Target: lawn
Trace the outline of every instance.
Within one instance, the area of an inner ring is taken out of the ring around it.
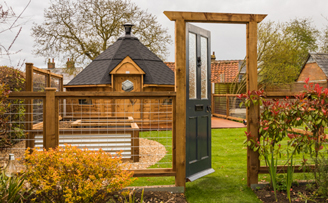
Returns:
[[[231,203],[234,202],[248,202],[252,203],[261,202],[252,191],[252,190],[247,187],[246,154],[246,148],[242,145],[245,138],[244,134],[245,128],[240,128],[236,129],[212,129],[212,168],[216,171],[213,173],[197,180],[186,184],[186,192],[185,194],[189,203],[198,202],[218,202],[222,203],[227,202]],[[155,185],[174,185],[174,177],[157,177],[151,178],[147,177],[145,178],[140,178],[132,184],[136,186]],[[147,137],[150,135],[139,135],[142,137]],[[166,156],[165,161],[166,163],[168,159]]]

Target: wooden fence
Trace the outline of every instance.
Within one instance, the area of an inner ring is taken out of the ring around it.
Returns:
[[[175,176],[177,167],[176,160],[177,155],[176,150],[176,110],[176,92],[126,92],[128,93],[115,92],[58,92],[56,88],[45,88],[45,92],[13,92],[9,95],[9,99],[25,100],[28,104],[33,104],[32,100],[39,99],[43,101],[43,120],[42,125],[33,125],[31,112],[27,113],[25,122],[26,124],[26,131],[27,136],[26,143],[26,147],[34,147],[35,143],[35,135],[39,134],[43,135],[43,147],[46,149],[58,147],[60,133],[68,129],[60,129],[59,126],[61,118],[60,105],[60,101],[67,99],[107,99],[111,98],[118,99],[155,99],[159,100],[168,99],[172,99],[172,110],[168,113],[172,113],[172,134],[170,147],[172,147],[172,160],[170,168],[134,169],[134,177],[170,176]],[[93,131],[108,131],[108,129],[99,129]],[[35,126],[42,126],[41,130]],[[129,131],[123,129],[122,132]],[[80,132],[83,132],[81,128]]]
[[[245,106],[239,107],[239,105],[236,99],[237,99],[238,94],[212,94],[212,103],[214,111],[213,113],[212,114],[217,117],[234,120],[241,121],[246,119],[241,117],[237,117],[231,116],[231,112],[233,106],[234,109],[245,109],[244,114],[246,117],[246,108]],[[291,91],[285,91],[280,92],[265,92],[264,94],[267,100],[268,99],[281,99],[286,97],[287,96],[291,98],[295,95],[300,93],[300,91],[291,92]],[[266,166],[262,166],[260,165],[260,161],[258,158],[258,163],[257,174],[268,174],[270,169]],[[310,166],[307,171],[304,171],[300,165],[296,165],[294,171],[296,173],[310,172],[309,171],[311,168],[312,170],[314,166]],[[281,166],[281,165],[277,167],[277,172],[280,173],[286,173],[287,169],[287,166]],[[308,134],[311,132],[304,131],[306,130],[296,129],[294,127],[292,132],[297,133],[304,134]],[[304,84],[302,84],[303,89],[300,86],[299,89],[303,90],[304,90]],[[231,105],[231,101],[234,101],[235,103]],[[214,112],[218,111],[218,108],[222,112]],[[222,110],[225,111],[223,115]],[[215,105],[219,106],[220,107],[215,107]]]

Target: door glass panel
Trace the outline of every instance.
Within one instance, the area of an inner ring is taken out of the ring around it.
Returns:
[[[196,35],[192,33],[189,33],[189,99],[196,99],[197,95],[197,89],[196,72]]]
[[[208,62],[207,53],[208,49],[207,42],[207,38],[203,37],[201,37],[201,99],[206,99],[208,98],[207,91],[208,84],[207,83],[207,70]]]

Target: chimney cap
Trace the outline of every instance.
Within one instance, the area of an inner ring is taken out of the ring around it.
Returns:
[[[127,23],[123,24],[123,25],[125,29],[125,35],[131,35],[132,33],[132,26],[133,26],[135,25],[130,23]]]

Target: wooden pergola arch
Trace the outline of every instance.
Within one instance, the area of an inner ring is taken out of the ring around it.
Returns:
[[[188,12],[164,11],[164,13],[171,21],[175,21],[175,63],[176,67],[175,72],[176,108],[176,128],[174,129],[176,136],[176,164],[174,167],[176,170],[175,185],[185,187],[186,175],[186,93],[186,22],[205,23],[218,23],[241,24],[246,24],[246,68],[247,90],[251,91],[258,89],[257,78],[257,24],[263,20],[268,15],[262,14],[245,14],[223,13]],[[248,148],[247,153],[247,182],[248,186],[258,183],[258,171],[260,166],[258,158],[259,154]],[[247,110],[247,131],[251,133],[255,139],[259,136],[259,106],[251,105]]]

